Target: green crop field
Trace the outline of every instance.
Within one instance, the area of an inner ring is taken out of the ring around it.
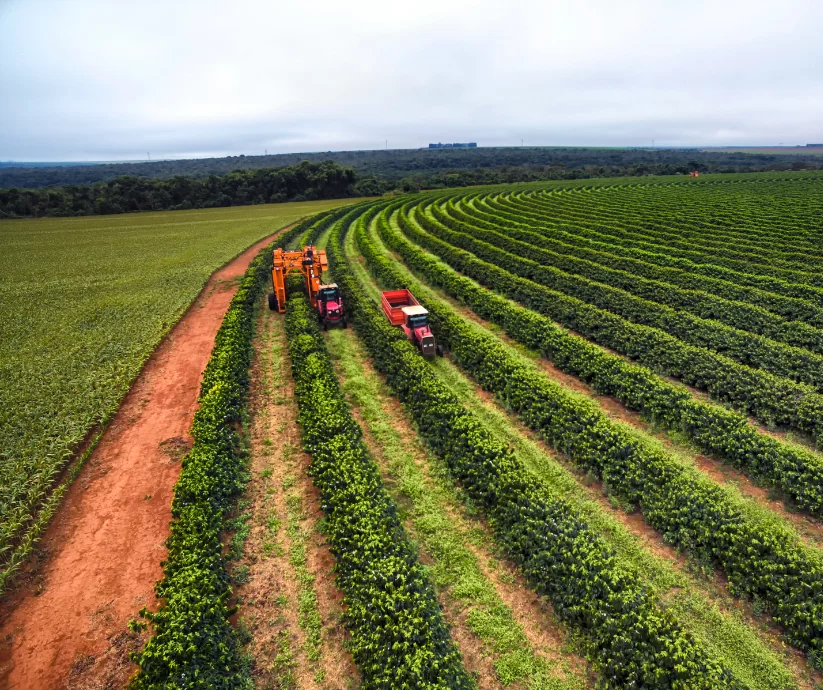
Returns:
[[[0,573],[8,573],[26,551],[30,538],[41,528],[51,504],[44,501],[55,491],[55,481],[80,442],[93,427],[108,420],[152,349],[183,313],[213,271],[254,242],[307,215],[350,202],[341,200],[102,217],[0,221],[0,388]]]
[[[790,670],[781,648],[758,634],[759,622],[707,613],[731,606],[725,596],[752,603],[779,624],[783,642],[804,652],[810,665],[823,668],[823,558],[818,527],[823,514],[823,376],[823,174],[784,174],[562,183],[439,192],[363,205],[316,233],[328,247],[332,275],[343,290],[356,333],[422,437],[461,492],[491,523],[497,548],[552,605],[569,630],[582,636],[584,654],[608,687],[787,688],[809,683],[808,671]],[[652,565],[606,527],[603,509],[585,509],[578,496],[595,479],[621,512],[638,512],[657,540],[681,550],[704,579],[673,585],[671,565]],[[399,329],[390,327],[377,302],[379,289],[409,288],[424,307],[446,358],[426,362]],[[506,418],[530,428],[556,452],[529,460],[473,402],[480,389],[492,394]],[[745,479],[770,488],[782,506],[765,502]],[[725,466],[741,474],[736,481],[721,481]],[[631,410],[646,422],[625,424]],[[310,453],[317,443],[313,434],[305,443]],[[535,365],[545,358],[553,369]]]
[[[823,678],[823,172],[782,173],[592,180],[453,189],[383,198],[319,212],[291,229],[283,243],[323,247],[348,320],[332,327],[311,307],[301,278],[290,281],[285,315],[267,308],[271,254],[262,251],[246,272],[216,341],[192,427],[194,441],[175,489],[172,534],[155,603],[131,627],[146,632],[131,688],[154,690],[195,674],[206,687],[296,687],[295,677],[313,678],[316,686],[341,678],[354,687],[472,688],[818,690]],[[22,462],[3,464],[16,486],[8,490],[7,545],[17,545],[69,450],[90,424],[109,415],[141,361],[217,265],[272,228],[306,214],[306,206],[282,207],[6,224],[16,258],[4,266],[3,376],[4,434]],[[380,292],[407,288],[424,309],[442,355],[424,359],[411,334],[388,322]],[[28,508],[26,486],[42,487]]]

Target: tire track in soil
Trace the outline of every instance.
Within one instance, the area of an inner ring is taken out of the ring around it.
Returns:
[[[169,534],[173,488],[179,475],[181,454],[191,445],[189,431],[197,405],[201,377],[213,347],[215,335],[237,287],[237,282],[259,250],[286,228],[258,242],[213,273],[193,303],[147,361],[80,475],[70,488],[38,549],[38,555],[0,606],[0,687],[4,690],[48,690],[122,686],[135,668],[128,660],[128,651],[139,646],[139,639],[126,631],[127,622],[144,606],[157,609],[153,588],[162,575],[160,563],[166,554],[165,541]]]
[[[319,494],[314,488],[308,475],[309,456],[302,452],[283,318],[269,311],[261,301],[252,378],[250,409],[251,479],[244,498],[250,501],[252,528],[246,541],[243,565],[248,566],[248,583],[238,588],[239,615],[250,635],[246,649],[254,659],[252,674],[257,688],[318,688],[344,690],[359,685],[359,673],[344,646],[347,634],[341,622],[343,597],[334,584],[333,570],[335,561],[325,541],[316,528],[323,516],[319,508]],[[314,591],[322,625],[319,659],[311,660],[306,650],[307,634],[300,624],[298,609],[301,586],[298,573],[289,556],[295,547],[288,530],[289,515],[295,511],[288,499],[289,495],[299,497],[299,528],[305,544],[305,567],[315,580],[309,585]]]

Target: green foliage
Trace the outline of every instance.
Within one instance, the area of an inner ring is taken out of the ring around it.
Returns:
[[[430,222],[425,212],[416,215],[422,226],[432,234],[493,264],[506,267],[511,273],[609,312],[634,324],[643,325],[670,335],[683,343],[721,353],[734,361],[823,390],[823,356],[762,337],[752,332],[732,328],[716,321],[696,317],[687,312],[676,310],[654,301],[648,291],[642,298],[626,291],[598,282],[608,272],[540,248],[489,230],[476,230],[472,226],[452,220],[442,212],[435,203],[428,207],[440,224]],[[639,291],[644,282],[630,277],[621,285]],[[574,275],[566,270],[586,271],[586,274]],[[660,301],[660,291],[654,291],[654,296]],[[612,271],[608,278],[615,280]]]
[[[455,268],[505,295],[604,346],[630,357],[662,374],[676,377],[685,383],[708,391],[713,397],[750,413],[766,423],[785,424],[812,434],[816,438],[823,438],[823,396],[812,388],[733,361],[722,354],[688,344],[658,329],[634,323],[607,310],[599,308],[578,297],[565,294],[508,271],[510,255],[489,257],[493,262],[485,261],[466,251],[407,223],[401,214],[401,226],[422,245],[446,259]]]
[[[609,196],[600,200],[590,197],[573,201],[566,199],[558,206],[544,195],[537,196],[543,216],[558,211],[569,218],[571,229],[579,228],[598,237],[605,235],[613,244],[666,253],[673,262],[695,261],[704,271],[708,266],[729,271],[750,285],[751,278],[763,278],[766,285],[771,277],[798,284],[795,288],[803,289],[804,285],[822,286],[823,278],[814,268],[820,257],[816,241],[820,223],[819,202],[819,175],[782,176],[727,178],[724,183],[713,177],[710,187],[701,182],[698,188],[681,185],[663,209],[658,208],[656,189],[641,190],[625,201]],[[682,216],[684,205],[694,205],[686,219]],[[673,224],[678,231],[672,234],[665,225]],[[780,289],[780,280],[771,284]],[[672,191],[663,189],[661,196]]]
[[[391,327],[375,304],[364,293],[345,263],[340,242],[348,226],[344,218],[333,230],[328,247],[333,272],[355,314],[354,325],[374,359],[374,363],[417,422],[418,429],[434,452],[442,457],[466,493],[488,515],[497,538],[510,558],[517,562],[538,591],[550,598],[559,616],[584,633],[604,682],[612,687],[687,688],[737,687],[728,672],[719,667],[669,613],[659,609],[632,575],[618,566],[607,548],[565,502],[552,496],[520,463],[507,447],[497,442],[482,425],[429,371],[429,366],[399,330]],[[356,221],[358,231],[380,208],[374,207]]]
[[[287,302],[286,325],[304,450],[311,455],[312,478],[321,494],[321,507],[325,515],[324,532],[337,561],[337,583],[344,596],[346,624],[352,635],[349,647],[363,678],[363,688],[471,688],[475,686],[462,665],[457,649],[451,640],[431,585],[398,519],[397,508],[385,490],[377,468],[368,455],[359,429],[341,392],[316,319],[305,296],[295,289]]]
[[[420,184],[426,189],[472,185],[523,182],[538,180],[570,180],[594,177],[665,175],[684,175],[691,171],[728,173],[749,171],[815,169],[820,168],[820,158],[815,150],[788,149],[786,156],[777,151],[762,153],[662,149],[559,147],[481,147],[473,149],[446,149],[372,150],[223,157],[113,164],[25,167],[0,162],[0,188],[38,188],[59,185],[84,185],[128,175],[146,179],[168,179],[178,176],[199,178],[239,171],[296,166],[305,160],[317,164],[329,161],[357,170],[358,184],[364,187],[360,194],[369,195],[370,191],[398,188],[415,192]]]
[[[640,507],[647,522],[661,532],[669,542],[721,567],[725,572],[732,592],[766,602],[777,622],[782,625],[790,642],[813,655],[823,650],[823,558],[820,553],[799,543],[796,536],[780,524],[748,510],[725,489],[648,442],[628,427],[613,422],[592,403],[568,393],[562,387],[509,354],[496,337],[481,333],[469,326],[441,302],[419,300],[429,309],[431,322],[439,340],[450,347],[457,362],[487,390],[492,391],[527,424],[584,470],[594,473],[624,500]],[[397,271],[393,262],[376,252],[361,223],[357,228],[358,247],[381,283],[391,288],[404,283],[414,290]]]
[[[490,242],[515,254],[531,258],[545,266],[550,265],[563,271],[627,291],[641,298],[688,312],[703,319],[715,320],[734,328],[764,336],[769,339],[818,353],[823,352],[823,312],[812,303],[751,289],[736,290],[728,281],[717,281],[720,295],[705,292],[709,278],[699,278],[675,269],[659,270],[644,262],[615,255],[608,252],[561,242],[514,222],[515,215],[499,209],[481,216],[471,203],[462,204],[451,198],[444,204],[432,204],[433,215],[446,225]],[[790,318],[771,313],[769,307],[784,311]],[[725,298],[730,292],[744,298],[740,301]],[[485,200],[481,197],[470,200],[479,206]],[[798,314],[806,323],[789,320]],[[665,283],[665,278],[671,278],[680,284]],[[752,298],[756,304],[748,303]]]
[[[503,228],[514,237],[528,241],[537,238],[539,245],[581,257],[587,257],[602,264],[653,280],[663,281],[688,290],[701,291],[764,308],[788,319],[796,319],[817,326],[823,325],[823,317],[814,302],[823,299],[823,290],[812,286],[793,284],[777,279],[766,279],[750,274],[737,272],[710,264],[700,264],[690,260],[674,258],[665,253],[665,247],[649,244],[645,249],[632,246],[622,246],[625,234],[604,234],[606,229],[600,223],[596,228],[576,226],[584,220],[578,220],[575,227],[565,223],[561,226],[548,220],[546,214],[553,210],[535,205],[536,194],[518,194],[515,199],[501,195],[494,199],[487,197],[473,199],[473,205],[460,206],[472,218],[493,223],[496,228]],[[715,271],[719,271],[718,277],[713,277]]]
[[[364,368],[365,353],[347,329],[328,332],[327,343],[332,357],[345,375],[344,392],[359,412],[360,417],[372,440],[371,448],[383,458],[392,481],[388,489],[407,509],[415,541],[421,544],[431,560],[428,569],[439,591],[449,600],[457,602],[469,628],[479,637],[494,656],[494,666],[501,684],[507,686],[516,683],[528,688],[548,687],[543,683],[552,675],[555,690],[579,690],[586,685],[563,659],[546,659],[534,649],[521,625],[512,614],[512,609],[502,601],[490,577],[485,574],[478,558],[467,544],[467,540],[480,541],[491,564],[496,565],[496,551],[483,531],[456,516],[454,507],[459,499],[439,470],[426,472],[415,458],[415,452],[425,452],[419,443],[411,442],[399,431],[388,404],[390,394],[376,374]],[[507,573],[500,573],[500,580],[506,580]]]
[[[642,413],[646,418],[675,432],[682,432],[704,452],[720,457],[734,466],[780,489],[799,507],[818,517],[823,517],[823,460],[818,455],[798,446],[782,443],[754,428],[743,415],[695,397],[682,387],[671,383],[644,367],[634,364],[565,331],[540,314],[516,305],[473,282],[469,277],[516,299],[528,293],[518,290],[518,279],[511,274],[427,235],[404,215],[398,217],[405,232],[462,272],[463,276],[418,249],[397,231],[382,214],[378,219],[378,228],[382,237],[416,272],[472,308],[481,317],[504,327],[515,340],[539,351],[561,369],[592,385],[601,394],[610,395],[629,407]]]
[[[0,353],[0,593],[38,539],[81,462],[63,474],[80,444],[110,419],[154,347],[184,313],[213,271],[256,241],[309,214],[340,204],[327,202],[252,209],[145,215],[138,218],[20,221],[0,221]]]
[[[342,198],[357,196],[353,186],[356,179],[355,172],[329,161],[314,163],[303,161],[297,165],[281,168],[260,169],[252,171],[234,170],[222,176],[210,175],[204,179],[175,176],[168,180],[148,179],[127,175],[91,185],[71,185],[60,188],[30,189],[0,189],[0,218],[115,214],[142,211],[180,210]]]

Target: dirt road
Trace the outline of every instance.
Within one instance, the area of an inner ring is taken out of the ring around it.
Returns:
[[[166,554],[165,543],[169,530],[172,491],[180,470],[180,456],[190,444],[189,430],[196,407],[201,377],[210,355],[215,336],[241,276],[260,248],[274,238],[262,240],[212,275],[198,298],[152,355],[65,500],[42,543],[47,554],[34,579],[9,594],[0,609],[0,690],[55,690],[59,688],[120,687],[133,670],[126,654],[137,642],[126,633],[127,622],[144,606],[157,607],[152,587],[162,575],[160,563]]]

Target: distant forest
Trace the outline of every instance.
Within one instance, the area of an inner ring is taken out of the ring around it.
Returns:
[[[402,192],[486,184],[601,177],[685,174],[693,170],[717,173],[823,169],[823,159],[813,154],[782,155],[662,149],[528,148],[457,149],[365,151],[307,154],[290,154],[57,167],[0,168],[0,217],[65,216],[195,208],[379,195],[394,191]]]
[[[169,179],[175,176],[203,178],[213,175],[221,176],[237,170],[253,170],[297,165],[304,161],[315,163],[329,161],[354,169],[361,175],[396,181],[406,178],[423,179],[449,172],[508,167],[537,167],[540,173],[551,167],[582,171],[588,176],[635,174],[679,174],[688,168],[716,172],[748,172],[764,170],[806,169],[817,169],[823,162],[818,154],[756,154],[741,152],[703,152],[692,149],[653,149],[565,148],[480,148],[473,149],[409,149],[287,154],[126,163],[45,167],[0,167],[0,188],[35,188],[66,185],[86,185],[127,175],[145,179]]]
[[[69,185],[37,189],[0,189],[0,217],[73,216],[122,213],[151,210],[177,210],[338,198],[360,195],[355,189],[356,172],[331,162],[319,163],[304,162],[298,165],[274,169],[236,171],[220,177],[213,175],[203,178],[176,176],[166,180],[144,179],[129,175],[90,185]]]

